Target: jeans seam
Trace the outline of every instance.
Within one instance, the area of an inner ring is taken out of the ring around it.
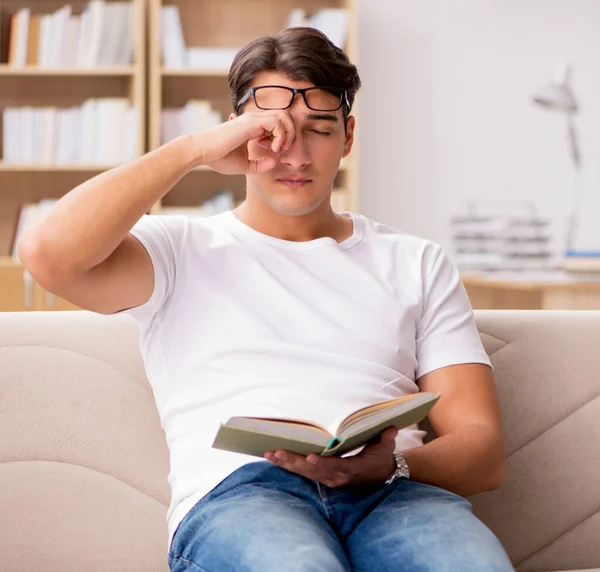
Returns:
[[[319,496],[322,505],[325,511],[327,517],[331,522],[332,516],[332,515],[327,505],[328,503],[327,495],[326,494],[323,490],[320,483],[317,481],[316,483]]]
[[[190,560],[188,560],[182,557],[173,557],[173,562],[179,561],[183,561],[189,567],[193,566],[193,567],[201,572],[210,572],[209,570],[203,567]]]

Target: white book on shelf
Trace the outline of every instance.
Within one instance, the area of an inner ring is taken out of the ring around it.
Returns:
[[[95,142],[94,155],[91,162],[97,164],[105,164],[109,161],[107,160],[108,152],[108,147],[111,141],[111,126],[108,121],[108,107],[109,103],[107,98],[100,98],[96,100],[95,116],[96,115],[95,123],[97,127],[95,133]]]
[[[59,65],[62,67],[74,68],[77,64],[77,51],[79,48],[79,37],[82,17],[79,15],[72,15],[68,20],[65,40],[62,45],[62,51],[60,57],[60,61]]]
[[[102,0],[90,0],[88,4],[90,12],[90,21],[89,42],[85,54],[86,58],[83,63],[83,67],[92,68],[98,65],[103,48],[102,44],[106,15],[106,3]]]
[[[73,164],[78,162],[80,155],[81,141],[82,129],[81,131],[82,115],[82,110],[81,106],[73,106],[67,110],[66,120],[65,135],[66,140],[65,149],[66,157],[65,162],[69,164]]]
[[[290,11],[287,22],[286,26],[287,28],[300,27],[306,27],[308,24],[308,18],[307,14],[305,10],[301,8],[297,8]]]
[[[206,100],[193,100],[194,117],[193,132],[202,132],[214,126],[214,119],[212,105],[210,101]]]
[[[22,107],[16,107],[14,110],[14,117],[13,124],[15,136],[12,147],[13,160],[16,162],[23,162],[23,156],[21,151],[22,143],[24,136],[24,126],[23,115],[24,111]]]
[[[97,114],[98,100],[95,98],[90,98],[84,102],[81,108],[80,134],[80,145],[78,149],[78,163],[91,164],[96,163],[96,150],[100,143],[98,139],[98,129]]]
[[[345,48],[347,37],[349,17],[348,10],[343,8],[325,8],[315,12],[309,19],[309,26],[317,29],[326,35],[334,45],[341,49]]]
[[[22,8],[17,13],[17,26],[15,30],[17,34],[16,47],[16,55],[14,63],[14,67],[23,67],[26,65],[27,55],[27,50],[29,31],[29,23],[31,14],[31,10],[28,8]],[[10,33],[14,33],[12,29]]]
[[[62,140],[62,134],[64,130],[65,113],[66,109],[62,108],[56,108],[55,129],[54,129],[51,153],[51,163],[56,165],[65,163],[66,162],[61,160],[61,153],[63,153]]]
[[[182,130],[180,122],[180,109],[174,108],[163,108],[161,114],[161,144],[164,144],[176,138],[182,134]]]
[[[125,151],[125,134],[124,130],[128,100],[125,98],[104,98],[102,108],[104,116],[100,118],[101,123],[104,127],[105,131],[105,143],[101,150],[102,154],[99,160],[100,163],[109,165],[118,164],[122,162]]]
[[[50,34],[50,42],[48,60],[48,66],[54,68],[60,67],[63,64],[61,58],[67,38],[68,24],[72,9],[70,5],[65,5],[57,10],[51,15]]]
[[[38,161],[45,164],[53,164],[53,149],[55,142],[55,137],[57,114],[57,109],[53,107],[47,107],[42,109],[42,118],[43,132],[41,138],[41,154]]]
[[[23,112],[21,116],[22,139],[20,147],[21,161],[25,163],[32,163],[35,161],[37,150],[37,133],[39,121],[38,118],[37,108],[30,106],[25,106],[22,110]]]
[[[3,126],[2,132],[3,154],[2,160],[7,163],[12,163],[17,161],[14,151],[15,147],[15,142],[18,141],[18,109],[11,107],[6,107],[3,111],[3,118],[2,122]]]
[[[40,17],[40,22],[38,50],[38,66],[41,68],[46,68],[50,67],[50,51],[52,39],[52,14],[42,14]]]
[[[114,52],[112,56],[112,65],[130,65],[133,61],[134,39],[134,7],[133,2],[128,1],[126,2],[113,2],[116,9],[117,24],[118,28],[115,32],[115,37]]]
[[[41,163],[41,159],[43,155],[44,137],[45,108],[39,107],[34,107],[31,111],[33,118],[33,132],[34,134],[30,142],[28,153],[29,152],[28,163],[37,164]]]
[[[113,66],[117,64],[119,46],[120,38],[124,32],[124,27],[128,24],[123,18],[121,3],[117,2],[109,2],[105,4],[102,25],[100,44],[101,48],[98,53],[98,58],[94,65],[103,66]]]
[[[230,67],[239,49],[238,47],[191,47],[187,49],[188,64],[190,68],[208,70],[228,70]]]
[[[129,106],[126,110],[125,115],[124,129],[125,129],[124,137],[125,143],[124,155],[122,158],[122,162],[128,162],[139,156],[140,151],[138,148],[138,130],[137,121],[138,119],[137,108],[133,106]]]
[[[80,22],[77,49],[75,56],[75,66],[79,68],[85,67],[85,63],[89,58],[90,39],[91,25],[91,11],[88,3],[82,13]]]
[[[176,5],[167,5],[161,7],[161,50],[163,65],[167,68],[174,68],[178,69],[187,67],[187,53],[180,16],[179,7]]]

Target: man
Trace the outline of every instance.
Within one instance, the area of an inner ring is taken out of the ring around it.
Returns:
[[[144,360],[170,450],[172,501],[168,512],[171,570],[250,571],[504,571],[513,569],[497,539],[473,514],[464,496],[497,488],[503,480],[505,448],[493,375],[457,273],[438,245],[386,227],[355,213],[334,213],[329,199],[339,164],[352,148],[356,119],[349,114],[361,80],[346,55],[315,29],[298,28],[252,42],[237,55],[229,76],[234,111],[227,122],[206,132],[179,138],[130,163],[97,176],[66,194],[40,224],[24,234],[18,253],[31,274],[47,289],[86,309],[107,314],[126,311],[139,322]],[[389,429],[355,455],[338,458],[305,457],[281,451],[267,453],[265,460],[210,448],[220,422],[234,415],[276,416],[306,419],[328,426],[357,407],[421,389],[442,394],[429,417],[439,437],[424,446],[419,428]],[[200,164],[226,174],[247,174],[247,198],[235,211],[204,219],[143,216],[184,174]]]

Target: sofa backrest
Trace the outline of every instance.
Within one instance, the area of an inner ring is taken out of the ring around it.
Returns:
[[[129,316],[101,316],[86,312],[0,314],[0,570],[15,572],[41,568],[47,572],[93,571],[166,572],[167,536],[165,516],[169,500],[167,448],[139,353],[137,326]],[[476,315],[482,339],[494,365],[508,445],[507,477],[501,489],[469,498],[477,515],[498,535],[518,570],[568,570],[600,567],[600,463],[598,456],[600,432],[600,313],[479,311]]]

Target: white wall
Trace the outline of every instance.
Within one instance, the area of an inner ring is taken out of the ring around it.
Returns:
[[[577,117],[583,154],[584,211],[577,246],[600,249],[600,0],[358,0],[360,23],[360,70],[363,83],[360,102],[359,137],[361,156],[360,210],[366,215],[436,241],[451,251],[449,216],[463,211],[468,199],[534,200],[541,214],[554,220],[556,236],[562,236],[565,216],[569,206],[573,170],[568,153],[565,116],[540,109],[530,102],[532,92],[552,78],[556,62],[563,57],[573,64],[572,86],[582,110]]]

